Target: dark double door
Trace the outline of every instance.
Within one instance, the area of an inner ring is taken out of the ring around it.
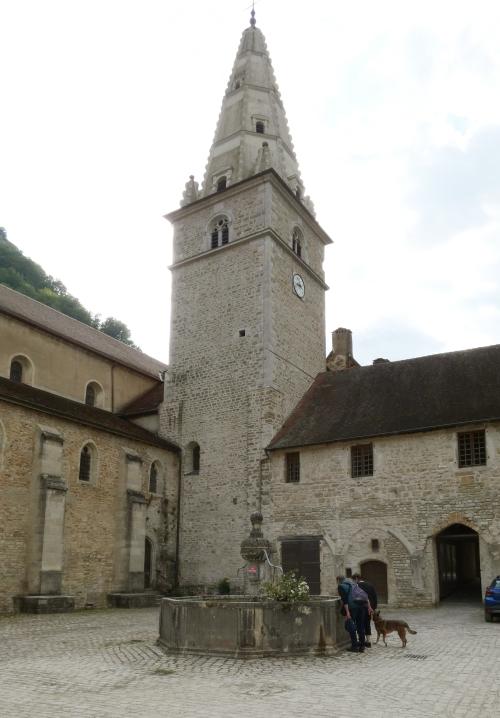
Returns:
[[[321,592],[320,569],[320,544],[319,539],[309,538],[295,538],[283,540],[281,546],[282,567],[284,572],[294,571],[298,577],[302,577],[307,581],[312,595],[319,595]]]

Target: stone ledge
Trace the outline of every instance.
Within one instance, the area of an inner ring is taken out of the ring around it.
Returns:
[[[107,594],[108,606],[116,608],[141,608],[158,606],[161,598],[160,594],[150,592],[134,593],[124,593],[119,592]]]
[[[17,611],[24,613],[43,614],[71,612],[75,608],[75,600],[73,596],[63,595],[26,595],[24,596],[18,596],[14,598],[14,605]]]

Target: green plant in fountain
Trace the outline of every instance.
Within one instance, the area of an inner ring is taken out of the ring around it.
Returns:
[[[265,597],[269,599],[286,603],[291,603],[307,601],[310,596],[310,592],[309,585],[302,577],[298,578],[293,571],[284,574],[274,583],[268,582],[263,584],[263,592]]]
[[[218,594],[221,595],[229,595],[231,591],[230,583],[228,578],[224,578],[217,583]]]

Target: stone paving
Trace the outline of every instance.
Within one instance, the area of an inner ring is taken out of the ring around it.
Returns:
[[[344,652],[333,658],[260,659],[249,661],[208,657],[168,656],[156,645],[158,609],[87,611],[68,615],[4,617],[0,619],[0,718],[116,718],[166,716],[177,718],[251,716],[255,718],[313,716],[320,718],[350,718],[497,717],[500,713],[500,623],[485,624],[481,605],[447,605],[437,609],[389,611],[386,616],[404,617],[419,634],[409,637],[407,649],[402,649],[395,633],[388,637],[388,648],[381,642],[361,655]]]

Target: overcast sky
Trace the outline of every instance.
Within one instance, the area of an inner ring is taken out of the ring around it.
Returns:
[[[284,103],[307,194],[315,201],[318,221],[335,241],[327,250],[327,345],[330,331],[341,325],[353,330],[355,357],[364,364],[380,356],[397,359],[500,342],[500,2],[489,0],[378,1],[260,0],[255,6],[258,25],[265,35]],[[189,174],[202,178],[223,96],[243,29],[247,26],[251,3],[241,0],[191,0],[183,4],[166,0],[0,0],[0,224],[6,227],[9,239],[56,277],[93,312],[124,320],[143,351],[167,361],[170,293],[171,229],[163,214],[177,208]]]

